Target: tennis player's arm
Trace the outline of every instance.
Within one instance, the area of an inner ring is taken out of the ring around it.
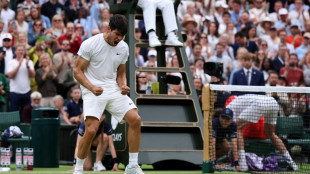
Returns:
[[[92,91],[91,89],[95,86],[87,79],[87,78],[84,73],[84,71],[88,65],[89,63],[90,62],[80,56],[78,56],[76,64],[73,70],[74,74],[73,72],[75,78],[78,82],[89,90]]]
[[[127,86],[126,71],[126,65],[124,64],[120,64],[117,70],[117,81],[120,88],[123,88],[121,87],[125,85]]]

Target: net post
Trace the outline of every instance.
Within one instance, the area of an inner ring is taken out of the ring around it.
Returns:
[[[211,143],[210,142],[211,138],[211,134],[210,132],[212,124],[212,119],[210,113],[211,107],[212,109],[211,101],[211,97],[212,97],[210,89],[210,84],[207,84],[203,86],[202,93],[202,107],[204,118],[203,125],[204,123],[204,130],[203,137],[204,141],[203,150],[203,158],[202,169],[202,173],[214,173],[213,163],[211,159],[210,152],[210,147]]]

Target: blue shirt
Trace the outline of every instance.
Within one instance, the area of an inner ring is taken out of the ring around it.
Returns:
[[[300,61],[308,49],[308,47],[302,44],[303,45],[301,45],[297,48],[296,49],[296,53],[298,57],[298,61]]]
[[[66,104],[64,108],[64,110],[70,115],[68,116],[69,118],[79,115],[81,115],[83,109],[82,104],[81,102],[77,103],[74,102],[73,99],[70,99]]]
[[[222,128],[222,127],[220,123],[219,118],[214,118],[212,121],[212,137],[215,138],[220,139],[227,138],[237,138],[237,126],[236,122],[233,121],[227,128]]]
[[[101,132],[102,134],[102,131],[108,135],[112,135],[112,129],[111,125],[107,123],[104,121],[99,125],[98,132],[97,130],[96,136],[98,136]],[[83,121],[80,125],[78,130],[78,134],[81,136],[84,136],[85,130],[85,121]]]

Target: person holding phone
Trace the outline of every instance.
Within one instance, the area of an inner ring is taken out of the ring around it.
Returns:
[[[6,33],[4,34],[3,34],[1,38],[2,38],[2,47],[0,47],[0,73],[7,75],[8,71],[8,66],[7,66],[10,61],[14,59],[13,58],[15,55],[15,47],[12,47],[12,35],[10,33]]]

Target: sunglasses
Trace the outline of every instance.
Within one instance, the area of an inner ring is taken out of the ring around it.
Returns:
[[[54,22],[61,22],[61,19],[55,19]]]
[[[61,44],[64,46],[69,46],[71,44]]]
[[[42,26],[41,22],[40,24],[34,24],[34,26]]]
[[[144,76],[140,76],[142,77],[138,77],[141,78],[147,78]]]
[[[8,42],[12,41],[9,39],[3,39],[3,41]]]

